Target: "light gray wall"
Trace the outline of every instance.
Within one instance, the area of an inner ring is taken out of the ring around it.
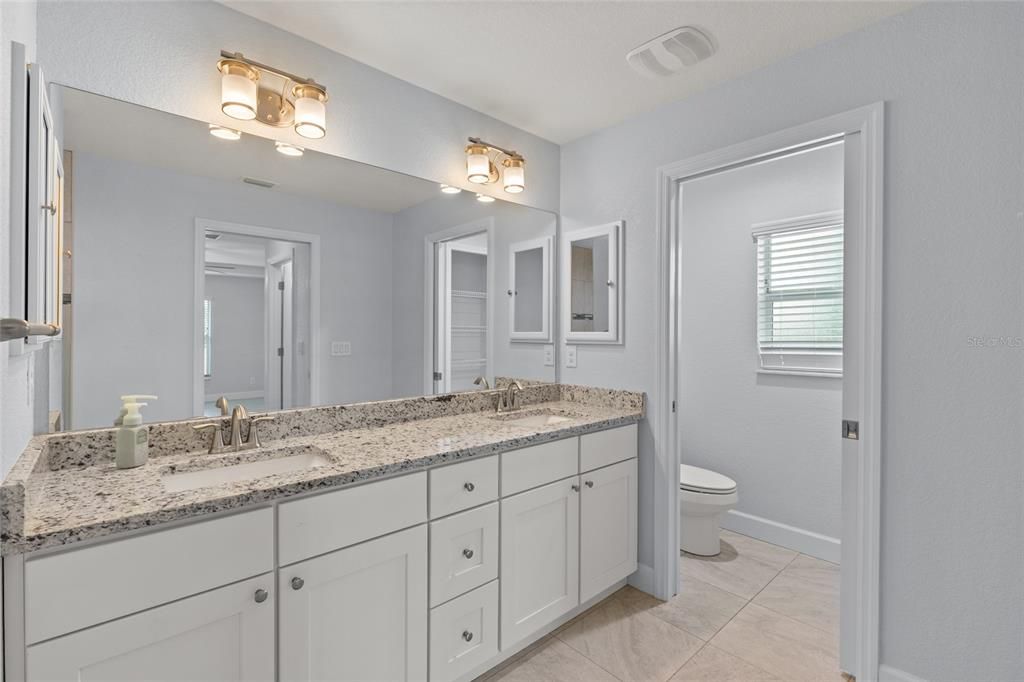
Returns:
[[[334,404],[391,397],[391,215],[258,188],[240,183],[223,182],[79,153],[75,155],[74,185],[76,238],[75,299],[75,427],[109,423],[117,413],[119,394],[155,392],[161,399],[147,408],[147,421],[179,419],[192,414],[192,333],[195,218],[202,218],[318,234],[321,238],[321,403]],[[330,357],[330,340],[351,341],[352,356]],[[111,320],[121,320],[122,332],[113,335],[108,332]],[[154,337],[165,343],[158,354],[151,346]]]
[[[264,342],[265,322],[265,282],[263,278],[217,275],[206,275],[204,296],[212,302],[212,375],[204,381],[206,397],[231,393],[264,392],[265,366]]]
[[[304,147],[450,184],[465,185],[465,137],[475,135],[521,152],[528,160],[528,186],[521,195],[507,195],[497,185],[485,190],[516,202],[556,210],[558,205],[559,149],[554,144],[279,29],[213,2],[176,0],[165,2],[47,2],[38,4],[39,56],[51,81],[200,120],[228,124],[246,132],[271,137],[290,135]],[[307,140],[290,133],[228,118],[220,113],[220,85],[216,64],[221,49],[243,52],[246,56],[300,74],[309,74],[327,86],[330,98],[327,108],[328,134],[320,141]]]
[[[1024,169],[1024,39],[1024,3],[931,3],[562,147],[562,209],[565,229],[623,218],[626,222],[626,345],[618,347],[579,347],[578,368],[562,370],[565,381],[651,391],[655,384],[655,173],[658,166],[876,101],[886,100],[884,360],[882,452],[881,661],[927,679],[1017,679],[1024,668],[1024,581],[1020,580],[1024,545],[1024,457],[1024,350],[1003,345],[972,347],[971,337],[1024,337],[1024,227],[1021,216]],[[652,562],[653,443],[647,423],[641,432],[640,511],[640,562]]]
[[[839,145],[703,178],[683,184],[681,224],[682,279],[679,411],[683,462],[721,472],[737,481],[739,493],[738,511],[838,539],[841,534],[840,502],[841,498],[840,440],[836,436],[841,417],[842,381],[836,378],[758,374],[756,331],[756,256],[751,234],[751,224],[837,210],[843,207],[843,147]]]
[[[393,313],[394,345],[393,372],[395,397],[423,394],[425,373],[423,365],[425,316],[424,289],[425,236],[487,217],[494,217],[495,246],[492,254],[498,293],[494,300],[494,358],[491,366],[498,375],[554,381],[554,368],[543,366],[543,345],[534,343],[510,343],[507,287],[509,283],[509,247],[510,243],[555,234],[556,216],[552,213],[501,202],[486,204],[476,201],[471,193],[465,192],[458,195],[443,195],[394,214],[394,300]]]

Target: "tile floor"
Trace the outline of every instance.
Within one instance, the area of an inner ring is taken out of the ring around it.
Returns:
[[[709,559],[683,553],[680,561],[685,591],[668,602],[661,602],[630,587],[625,587],[481,678],[491,682],[608,682],[623,681],[680,682],[841,681],[837,663],[839,591],[839,566],[738,534],[723,530],[721,555]]]

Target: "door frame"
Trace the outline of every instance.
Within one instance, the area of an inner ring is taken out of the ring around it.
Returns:
[[[424,263],[423,376],[424,395],[435,395],[435,386],[433,378],[436,337],[434,329],[435,304],[434,299],[437,288],[435,276],[435,250],[438,243],[457,239],[479,233],[487,233],[487,285],[488,289],[487,306],[487,326],[488,330],[487,351],[488,358],[487,373],[493,367],[495,342],[493,331],[496,283],[494,217],[488,216],[428,234],[424,238]]]
[[[852,180],[858,182],[859,202],[844,202],[844,222],[848,225],[863,223],[854,262],[845,264],[846,271],[854,271],[860,299],[857,317],[860,326],[852,363],[860,388],[856,406],[844,405],[843,418],[860,421],[859,441],[844,440],[844,461],[854,452],[856,476],[843,476],[843,564],[853,563],[854,615],[840,633],[841,667],[859,680],[878,679],[879,625],[879,566],[880,540],[882,335],[884,103],[878,102],[663,166],[657,170],[657,209],[656,232],[658,258],[656,379],[651,416],[655,440],[654,485],[654,570],[652,590],[658,598],[671,599],[678,587],[678,473],[679,469],[677,391],[679,320],[676,308],[681,299],[678,220],[679,184],[690,179],[835,138],[858,135],[856,152],[860,159],[858,177],[843,180],[849,189]]]
[[[321,339],[320,316],[321,276],[320,236],[316,234],[266,227],[241,224],[196,217],[195,221],[194,244],[193,363],[193,414],[203,415],[205,398],[202,345],[203,326],[202,305],[205,287],[205,233],[209,230],[268,239],[304,243],[310,245],[310,306],[309,317],[310,323],[309,346],[310,392],[310,406],[320,405],[320,351]]]

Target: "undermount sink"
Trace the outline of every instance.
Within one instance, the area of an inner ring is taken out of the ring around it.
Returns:
[[[318,448],[310,446],[282,448],[266,451],[250,451],[228,458],[222,458],[205,466],[201,463],[195,467],[189,466],[187,470],[177,470],[163,474],[164,488],[169,492],[181,492],[218,485],[312,469],[331,463],[328,455]],[[258,459],[235,461],[238,456],[258,457]]]
[[[494,416],[494,419],[519,426],[532,427],[541,427],[555,425],[571,421],[574,417],[570,415],[550,410],[534,410],[515,413],[508,413]]]

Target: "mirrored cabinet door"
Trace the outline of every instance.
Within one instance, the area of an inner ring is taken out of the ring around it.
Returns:
[[[623,252],[622,248],[623,226],[622,221],[573,231],[563,234],[561,253],[563,278],[561,303],[562,321],[566,341],[574,343],[620,343],[622,339],[622,294]]]
[[[545,237],[510,244],[510,281],[507,294],[510,299],[510,338],[514,341],[550,342],[551,338],[551,261],[551,237]]]

